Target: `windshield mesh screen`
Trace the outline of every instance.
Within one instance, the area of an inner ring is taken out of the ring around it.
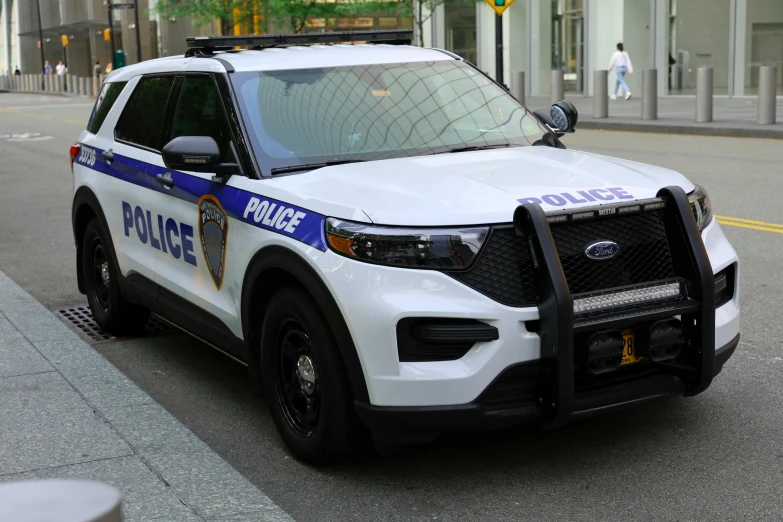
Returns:
[[[233,75],[238,87],[240,103],[255,146],[277,166],[349,159],[371,160],[443,152],[452,148],[491,145],[528,145],[541,135],[541,129],[535,119],[506,92],[472,67],[459,60],[421,63],[350,66],[336,68],[238,73]]]

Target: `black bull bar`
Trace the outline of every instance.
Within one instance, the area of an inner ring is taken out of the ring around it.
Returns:
[[[668,237],[678,237],[679,248],[671,248],[672,261],[676,274],[688,281],[687,299],[665,306],[653,305],[616,317],[606,317],[598,323],[603,327],[624,328],[639,322],[680,315],[687,348],[671,363],[665,364],[666,371],[679,377],[686,386],[686,395],[696,395],[708,388],[714,375],[715,345],[715,303],[713,271],[687,196],[681,187],[672,186],[661,189],[656,197],[665,202],[664,220]],[[537,273],[541,370],[541,379],[538,388],[538,403],[547,426],[554,427],[564,424],[576,413],[574,334],[597,326],[594,320],[588,325],[575,320],[573,301],[546,215],[538,204],[527,203],[518,207],[514,215],[515,232],[528,243]]]

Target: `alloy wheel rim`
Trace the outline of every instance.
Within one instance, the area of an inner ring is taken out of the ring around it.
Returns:
[[[105,249],[98,238],[93,244],[91,269],[93,278],[93,284],[92,293],[95,301],[103,313],[108,313],[110,306],[110,267]]]
[[[276,346],[276,386],[280,403],[288,424],[301,436],[310,436],[316,429],[320,418],[321,394],[319,379],[310,338],[298,321],[291,319],[284,322],[278,331]]]

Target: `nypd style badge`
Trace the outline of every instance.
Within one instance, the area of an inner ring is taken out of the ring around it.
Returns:
[[[228,217],[217,198],[209,194],[201,197],[197,203],[199,214],[198,227],[201,244],[207,268],[218,290],[220,290],[224,277],[226,249],[228,234]]]

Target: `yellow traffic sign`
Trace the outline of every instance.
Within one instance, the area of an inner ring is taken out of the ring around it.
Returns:
[[[488,5],[493,8],[498,16],[501,16],[506,9],[515,1],[513,0],[485,0]]]

